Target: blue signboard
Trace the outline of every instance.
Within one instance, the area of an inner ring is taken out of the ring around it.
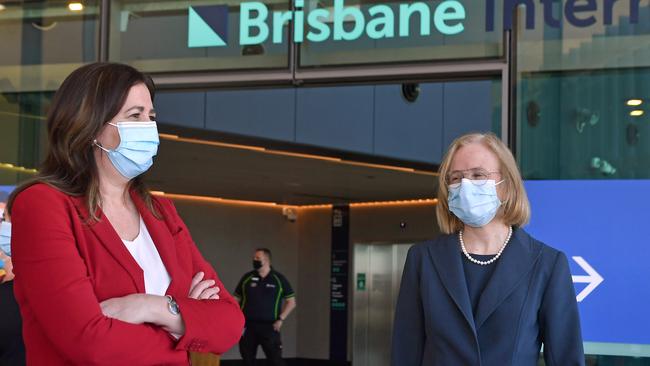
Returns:
[[[564,252],[569,259],[580,310],[584,341],[641,344],[650,344],[650,313],[647,308],[650,303],[650,238],[648,230],[650,226],[650,180],[635,180],[621,181],[604,180],[600,181],[527,181],[526,187],[532,207],[532,220],[526,230],[536,238]]]

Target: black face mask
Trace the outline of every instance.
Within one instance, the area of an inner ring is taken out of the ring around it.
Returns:
[[[258,260],[253,260],[253,267],[255,270],[259,270],[262,266],[262,262]]]

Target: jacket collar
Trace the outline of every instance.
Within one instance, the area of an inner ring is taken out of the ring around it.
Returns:
[[[140,267],[128,250],[117,233],[100,208],[98,208],[97,215],[100,221],[94,222],[90,221],[85,199],[81,197],[72,197],[73,202],[79,213],[82,221],[90,223],[86,226],[97,239],[131,277],[138,293],[145,293],[144,274]],[[177,260],[174,239],[165,221],[157,219],[146,206],[144,202],[136,192],[130,190],[130,195],[153,241],[172,280],[169,287],[168,292],[172,289],[173,281],[177,265]],[[163,216],[162,205],[156,205]]]
[[[476,330],[474,322],[471,304],[467,288],[462,262],[457,235],[447,235],[439,240],[435,241],[429,247],[429,253],[435,268],[440,278],[443,285],[456,305],[463,315],[471,329],[476,335]]]
[[[525,278],[527,274],[531,271],[541,252],[541,247],[533,245],[532,239],[523,229],[514,229],[512,237],[502,255],[493,265],[497,265],[479,300],[476,318],[474,318],[462,262],[463,258],[459,243],[458,235],[448,235],[429,247],[430,256],[445,288],[467,321],[469,326],[475,333],[485,321]]]

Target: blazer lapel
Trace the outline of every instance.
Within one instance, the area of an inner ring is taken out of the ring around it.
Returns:
[[[143,271],[134,259],[102,211],[98,208],[97,216],[100,218],[98,222],[92,222],[87,226],[97,239],[113,257],[124,269],[131,277],[138,292],[145,293],[144,276]],[[72,197],[73,202],[79,213],[82,220],[87,222],[89,215],[85,200],[81,197]]]
[[[171,282],[166,293],[173,293],[172,288],[175,284],[174,280],[178,266],[178,261],[176,252],[175,241],[164,219],[157,219],[147,207],[139,195],[132,191],[131,196],[143,220],[161,258],[171,279]],[[158,205],[158,210],[163,215],[167,214],[162,210],[162,205]]]
[[[436,244],[429,246],[429,252],[437,272],[445,288],[465,318],[472,330],[476,335],[476,329],[470,300],[460,254],[459,244],[456,235],[451,235]]]
[[[521,282],[525,280],[526,276],[533,268],[541,253],[541,247],[532,247],[531,238],[524,230],[517,228],[514,231],[510,242],[496,263],[497,266],[492,276],[481,295],[478,306],[476,320],[476,329],[479,329],[485,321],[496,309],[515,289]]]

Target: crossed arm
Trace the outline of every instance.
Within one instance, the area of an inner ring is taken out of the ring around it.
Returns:
[[[185,225],[178,218],[177,229],[173,234],[179,245],[185,245],[192,262],[192,271],[196,273],[186,297],[178,295],[177,302],[183,315],[174,317],[167,309],[164,297],[140,294],[134,294],[99,302],[95,293],[87,265],[75,243],[73,228],[79,229],[79,223],[72,220],[75,214],[65,197],[42,187],[34,186],[18,195],[12,210],[14,225],[12,238],[14,242],[13,258],[17,275],[15,289],[18,302],[30,321],[24,326],[29,327],[27,342],[34,338],[39,346],[46,344],[37,339],[45,338],[61,357],[75,364],[166,364],[186,360],[188,350],[204,352],[223,353],[240,339],[243,326],[243,317],[237,305],[227,292],[219,292],[223,287],[214,270],[203,258],[194,244]],[[170,333],[183,336],[174,340]],[[173,208],[168,209],[173,215],[178,216]]]
[[[176,315],[172,314],[168,309],[168,299],[164,296],[145,294],[132,294],[122,297],[109,299],[100,303],[101,310],[105,316],[133,324],[142,324],[147,323],[154,324],[161,327],[176,337],[182,336],[185,332],[185,324],[183,320],[182,314]],[[190,299],[205,300],[214,300],[219,299],[220,288],[216,285],[216,281],[208,279],[204,280],[204,272],[199,272],[193,278],[188,296]]]

